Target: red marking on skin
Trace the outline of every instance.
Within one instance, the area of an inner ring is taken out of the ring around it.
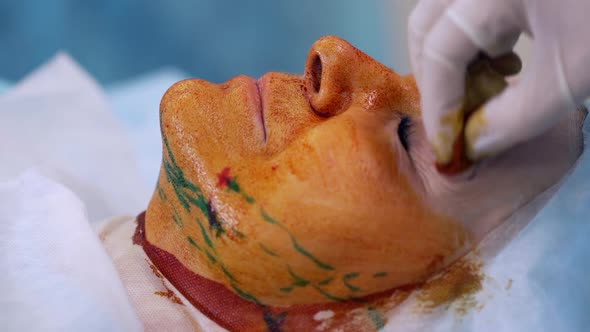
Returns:
[[[217,176],[218,178],[217,187],[229,187],[230,183],[230,181],[234,178],[230,177],[230,169],[229,167],[225,167]]]
[[[278,165],[274,165],[271,167],[272,171],[276,171],[276,170],[278,167]]]

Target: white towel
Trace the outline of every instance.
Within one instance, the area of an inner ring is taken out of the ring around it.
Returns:
[[[140,331],[142,327],[112,264],[94,231],[89,224],[84,205],[70,190],[40,175],[35,171],[29,171],[17,178],[0,184],[0,267],[0,329],[4,331]]]
[[[137,212],[145,208],[152,189],[146,187],[140,177],[135,154],[121,124],[115,118],[106,95],[91,76],[82,69],[67,54],[59,54],[0,97],[0,181],[15,177],[29,167],[35,167],[66,185],[80,197],[87,206],[91,221],[101,220],[114,215]]]

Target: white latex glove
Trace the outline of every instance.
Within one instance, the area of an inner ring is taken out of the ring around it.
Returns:
[[[471,116],[466,124],[465,137],[468,158],[474,160],[497,153],[513,145],[539,135],[556,123],[566,113],[574,110],[590,93],[590,39],[588,35],[588,24],[590,9],[590,1],[582,0],[421,0],[409,18],[409,45],[412,64],[422,96],[422,109],[427,136],[437,155],[439,163],[448,163],[451,158],[452,145],[461,132],[464,118],[459,110],[465,88],[464,83],[466,67],[481,49],[492,57],[508,52],[514,45],[522,31],[533,38],[533,59],[516,83],[511,84],[499,95],[491,100]]]

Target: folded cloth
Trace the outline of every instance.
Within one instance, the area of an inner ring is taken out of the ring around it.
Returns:
[[[64,184],[78,195],[86,205],[91,222],[109,217],[126,213],[135,214],[144,209],[152,191],[145,186],[139,175],[135,154],[122,127],[112,112],[108,98],[94,79],[79,66],[67,54],[59,54],[9,90],[0,95],[0,155],[2,159],[0,166],[0,181],[15,177],[29,167],[36,167],[46,175]]]
[[[97,231],[105,249],[113,261],[115,267],[129,295],[130,300],[143,324],[145,331],[173,331],[177,332],[192,331],[217,332],[226,330],[208,318],[195,307],[185,297],[160,271],[147,255],[142,246],[136,239],[137,224],[134,217],[121,216],[105,220],[96,226]],[[198,289],[197,285],[192,284],[187,286]],[[234,308],[227,308],[227,313],[232,312]]]
[[[31,169],[15,179],[0,183],[0,264],[2,271],[0,278],[0,328],[4,331],[141,331],[142,326],[131,305],[121,282],[97,235],[89,224],[84,205],[70,190]]]

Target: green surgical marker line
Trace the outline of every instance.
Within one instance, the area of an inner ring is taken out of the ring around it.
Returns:
[[[176,193],[179,200],[184,208],[189,212],[190,212],[190,205],[188,201],[181,191],[182,190],[175,186],[174,185],[174,189]]]
[[[164,140],[168,156],[170,163],[164,157],[163,164],[166,176],[171,184],[173,185],[175,192],[177,196],[184,208],[190,211],[189,201],[199,206],[198,201],[188,193],[183,191],[183,189],[190,191],[197,195],[199,199],[202,199],[202,193],[199,187],[185,178],[183,172],[177,165],[173,154],[166,138],[164,136]]]
[[[264,252],[271,256],[275,257],[279,257],[280,256],[273,251],[264,245],[265,244],[259,243],[259,245]]]
[[[181,227],[185,226],[184,225],[184,223],[177,210],[174,205],[171,204],[171,205],[173,209],[173,220]]]
[[[163,163],[164,169],[167,175],[167,176],[172,183],[176,185],[180,185],[179,180],[180,175],[181,177],[180,171],[174,167],[171,163],[165,159],[164,158]]]
[[[207,250],[205,250],[205,252],[208,258],[212,264],[218,263],[217,262],[217,260],[213,254],[212,254]]]
[[[187,197],[188,201],[198,207],[200,211],[204,214],[204,215],[208,220],[210,217],[209,212],[207,209],[207,202],[203,196],[201,195],[203,194],[197,194],[198,196],[197,198],[187,195]]]
[[[174,164],[164,159],[163,162],[164,168],[170,179],[175,185],[182,185],[180,178],[184,176],[181,170]]]
[[[196,193],[201,193],[201,190],[194,184],[189,181],[187,181],[182,170],[177,165],[173,154],[168,142],[167,137],[163,136],[168,156],[170,160],[170,164],[164,159],[163,161],[165,170],[170,172],[170,177],[174,178],[175,183]]]
[[[202,195],[202,193],[199,187],[198,187],[194,184],[186,179],[183,174],[182,179],[180,179],[183,185],[183,187],[199,195]]]
[[[194,247],[200,251],[202,251],[202,248],[196,243],[192,237],[188,236],[187,238],[190,244]]]
[[[255,202],[255,199],[247,194],[245,193],[241,193],[241,194],[247,202],[247,203],[252,204],[256,203]]]
[[[169,158],[171,159],[172,163],[176,164],[175,160],[173,155],[168,141],[166,136],[165,136],[163,132],[163,128],[161,128],[163,140],[167,151],[168,153]]]
[[[293,287],[289,287],[291,286],[287,287],[284,287],[280,288],[280,291],[286,293],[290,293],[293,289]]]
[[[297,286],[298,287],[302,287],[307,286],[310,282],[310,281],[298,275],[293,272],[290,266],[287,266],[288,271],[291,276],[295,279],[293,283],[293,285]]]
[[[377,278],[385,277],[389,274],[386,272],[379,272],[372,275],[374,276],[372,277]]]
[[[166,175],[170,183],[171,183],[176,195],[180,202],[187,211],[190,211],[190,206],[188,202],[184,196],[183,193],[179,187],[175,182],[170,173],[167,169],[166,171]],[[165,169],[167,164],[164,160],[164,165]]]
[[[327,292],[320,287],[313,285],[313,288],[317,290],[319,292],[324,296],[329,299],[333,301],[340,302],[342,302],[346,300],[345,298],[341,298],[333,295]]]
[[[173,220],[179,227],[183,227],[183,223],[181,219],[180,218],[177,213],[174,213],[173,216]]]
[[[352,279],[359,277],[360,274],[357,272],[350,272],[352,273],[347,273],[343,278],[343,282],[347,288],[348,287],[351,291],[356,292],[357,292],[361,290],[360,288],[349,283],[349,280]]]
[[[279,221],[278,221],[274,219],[270,216],[267,214],[265,210],[261,208],[261,213],[264,219],[268,222],[272,224],[279,224]]]
[[[161,187],[159,183],[157,185],[157,191],[159,196],[162,201],[167,201],[167,197],[165,193]]]
[[[375,325],[378,330],[382,329],[385,325],[385,321],[382,316],[381,313],[374,308],[372,307],[368,307],[367,309],[369,317],[370,317],[372,321]]]
[[[168,156],[170,160],[170,164],[165,160],[163,160],[164,164],[166,170],[170,172],[170,176],[175,180],[174,182],[196,193],[201,193],[201,190],[194,184],[189,181],[187,181],[182,170],[178,166],[167,139],[163,134],[162,134]]]
[[[351,290],[351,291],[356,292],[360,291],[361,289],[358,287],[351,284],[345,280],[343,281],[345,285],[345,286]]]
[[[215,251],[215,247],[214,247],[213,243],[208,235],[206,230],[202,223],[202,221],[198,218],[197,217],[197,221],[201,231],[203,237],[206,243],[209,247]]]
[[[237,282],[237,281],[233,275],[234,274],[231,274],[223,264],[221,264],[221,268],[223,273],[232,281]]]
[[[253,204],[255,203],[255,199],[242,190],[238,182],[237,181],[237,177],[233,177],[235,178],[229,178],[228,185],[228,189],[229,191],[233,191],[241,195],[249,204]]]
[[[288,229],[277,220],[273,219],[270,215],[269,216],[263,208],[261,208],[261,213],[263,217],[266,221],[270,223],[278,226],[286,232],[289,236],[291,240],[292,244],[296,251],[313,261],[317,266],[323,269],[328,270],[334,270],[334,268],[330,265],[321,261],[308,251],[300,244],[298,242],[294,235],[292,235]]]
[[[328,270],[335,270],[332,266],[321,261],[314,256],[298,243],[296,239],[293,235],[289,233],[292,243],[295,249],[301,254],[305,256],[311,260],[318,266],[323,269]]]
[[[241,189],[237,181],[237,178],[229,178],[228,185],[228,189],[237,193],[241,193]]]
[[[250,294],[244,291],[239,288],[233,283],[231,285],[235,292],[241,297],[247,300],[255,303],[260,305],[261,304],[257,298]]]
[[[326,285],[330,284],[333,280],[335,278],[330,277],[330,278],[325,279],[319,282],[318,284],[323,286]]]

